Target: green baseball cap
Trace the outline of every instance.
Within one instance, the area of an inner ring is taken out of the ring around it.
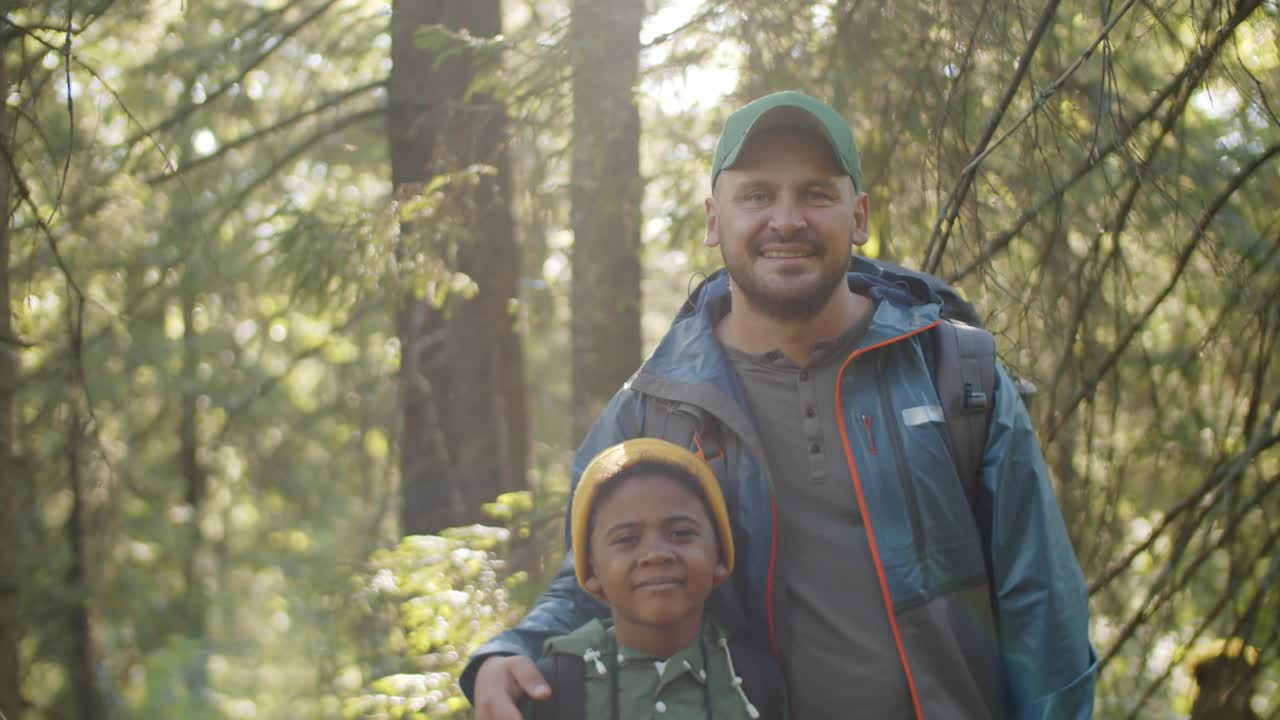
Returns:
[[[711,178],[713,189],[721,171],[735,163],[746,141],[754,131],[783,126],[794,126],[814,130],[828,141],[838,162],[851,178],[856,191],[862,192],[862,180],[859,153],[850,127],[836,111],[818,99],[797,91],[783,91],[761,97],[741,107],[729,116],[716,146]]]

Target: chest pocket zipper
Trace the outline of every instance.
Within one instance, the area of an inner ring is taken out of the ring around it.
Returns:
[[[919,502],[914,481],[906,461],[899,427],[888,391],[888,384],[884,367],[884,354],[877,356],[875,369],[882,416],[884,420],[884,431],[889,437],[892,448],[899,481],[901,485],[911,526],[912,537],[925,588],[929,585],[929,569],[926,559],[926,542],[923,531]],[[869,434],[870,422],[866,421]]]

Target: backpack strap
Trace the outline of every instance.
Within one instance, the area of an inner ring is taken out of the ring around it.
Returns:
[[[570,655],[552,654],[541,658],[535,664],[552,690],[551,698],[545,701],[527,701],[530,712],[525,715],[531,720],[585,720],[585,663],[581,657]]]
[[[645,395],[646,408],[643,435],[666,440],[689,450],[708,463],[713,463],[724,458],[723,442],[719,423],[708,413],[692,405],[670,401]]]
[[[695,405],[662,399],[649,395],[644,395],[645,409],[641,436],[663,439],[689,450],[707,463],[719,481],[726,505],[731,513],[736,512],[737,504],[738,484],[729,476],[722,425],[713,415]]]
[[[996,379],[995,360],[996,354],[994,337],[986,330],[953,320],[942,320],[933,333],[933,355],[930,369],[946,422],[954,462],[971,509],[974,507],[987,435],[987,428],[993,409],[993,397]]]
[[[651,395],[643,394],[643,420],[639,432],[640,436],[664,439],[689,450],[706,461],[719,482],[725,502],[731,517],[737,517],[740,490],[739,479],[729,472],[727,445],[730,437],[723,423],[708,411],[690,403],[661,399]],[[735,572],[730,581],[713,591],[707,602],[707,613],[729,632],[731,638],[740,635],[753,637],[763,632],[760,624],[751,621],[743,599],[752,596],[746,572]],[[735,534],[735,544],[740,547],[745,546],[745,538]],[[734,533],[738,533],[738,525],[733,523]]]

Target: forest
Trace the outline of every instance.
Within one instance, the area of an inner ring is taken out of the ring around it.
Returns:
[[[471,718],[456,681],[470,651],[521,616],[562,560],[569,458],[600,409],[648,354],[695,283],[722,263],[703,243],[711,154],[730,111],[765,92],[795,88],[825,99],[853,124],[871,204],[871,238],[861,253],[939,275],[975,305],[1005,364],[1035,390],[1026,398],[1090,592],[1091,638],[1100,658],[1096,718],[1280,718],[1280,38],[1277,0],[735,0],[0,0],[0,204],[8,210],[0,232],[0,716],[8,720],[166,718]],[[1195,668],[1218,659],[1231,697],[1213,711]]]

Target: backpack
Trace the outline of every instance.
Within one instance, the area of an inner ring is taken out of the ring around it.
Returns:
[[[971,509],[975,507],[976,496],[996,380],[996,349],[993,335],[982,327],[976,310],[951,287],[933,275],[877,260],[854,258],[862,263],[851,263],[852,268],[868,273],[860,264],[870,266],[869,274],[883,275],[885,271],[924,282],[941,300],[941,322],[924,339],[926,361],[942,409],[955,467]]]
[[[935,276],[878,260],[854,255],[850,264],[850,270],[882,277],[886,272],[923,283],[942,300],[941,322],[923,338],[926,361],[941,405],[954,464],[971,510],[975,507],[996,379],[996,351],[994,337],[982,327],[977,311],[951,287]],[[719,424],[712,416],[696,406],[646,396],[645,436],[662,438],[691,449],[711,465],[719,478],[723,476],[724,455]],[[1030,383],[1014,380],[1020,396],[1030,395],[1036,390]],[[726,501],[732,508],[735,498],[729,497],[733,483],[725,485]]]
[[[557,654],[542,657],[535,664],[552,689],[552,697],[545,701],[528,701],[526,717],[532,720],[585,720],[585,665],[583,657]],[[775,659],[767,652],[744,644],[731,637],[729,641],[729,650],[733,658],[733,668],[742,681],[742,689],[762,720],[780,720],[785,717],[785,686],[777,680],[780,676]]]

